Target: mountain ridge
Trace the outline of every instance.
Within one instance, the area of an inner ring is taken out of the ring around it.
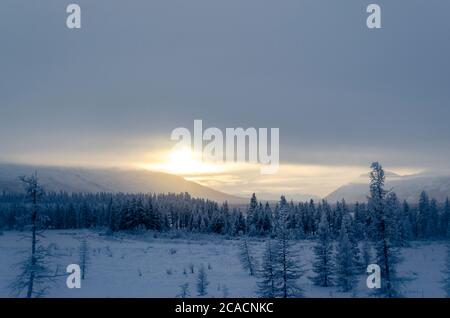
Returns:
[[[26,175],[30,175],[37,171],[41,184],[47,191],[54,192],[62,191],[72,193],[92,192],[135,193],[178,193],[187,192],[194,197],[205,198],[219,202],[242,203],[247,202],[247,199],[218,191],[191,181],[187,181],[182,177],[166,173],[146,170],[132,169],[104,168],[99,169],[91,168],[65,167],[28,165],[2,163],[0,165],[0,191],[15,192],[23,192],[23,187],[19,179],[20,176]]]
[[[443,202],[448,197],[450,197],[450,175],[439,175],[431,173],[422,173],[402,176],[394,173],[386,172],[386,188],[395,192],[400,199],[412,203],[418,202],[421,191],[426,191],[431,198],[435,198],[439,202]],[[338,188],[325,197],[326,200],[333,202],[345,199],[348,203],[366,201],[369,194],[369,179],[368,174],[363,174],[357,179]]]

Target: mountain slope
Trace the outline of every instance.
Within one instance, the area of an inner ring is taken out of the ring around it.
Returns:
[[[0,191],[18,192],[23,190],[19,177],[23,175],[31,175],[37,169],[39,179],[41,183],[47,191],[86,192],[114,192],[137,193],[166,193],[170,192],[175,193],[188,192],[194,197],[205,198],[221,202],[226,200],[232,203],[242,203],[248,201],[245,199],[214,190],[191,181],[187,181],[181,177],[165,173],[141,170],[97,169],[71,168],[61,167],[37,167],[25,165],[4,164],[0,164]]]
[[[405,176],[401,176],[391,173],[386,173],[386,189],[392,189],[398,196],[402,200],[407,200],[408,202],[415,203],[417,202],[422,191],[426,191],[430,197],[434,198],[440,202],[444,201],[446,197],[450,197],[450,176],[441,176],[430,174],[421,174]],[[347,202],[366,201],[369,193],[369,179],[368,175],[362,175],[357,180],[339,188],[327,196],[326,199],[330,202],[334,202],[345,198]]]

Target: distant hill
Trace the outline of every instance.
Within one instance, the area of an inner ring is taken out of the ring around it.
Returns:
[[[430,197],[434,198],[440,202],[444,201],[446,197],[450,197],[450,176],[429,174],[420,174],[404,176],[401,176],[391,172],[386,172],[386,189],[392,189],[398,196],[402,200],[407,200],[408,202],[415,203],[417,202],[422,191],[426,191]],[[364,174],[354,181],[350,183],[340,187],[326,197],[329,202],[334,202],[343,199],[344,197],[347,202],[366,201],[369,193],[369,178],[368,174]]]
[[[182,177],[165,173],[142,170],[96,169],[37,166],[9,164],[0,164],[0,191],[19,192],[23,191],[22,183],[19,180],[19,176],[26,175],[31,175],[37,169],[39,179],[46,191],[63,191],[71,193],[84,192],[103,192],[146,193],[175,193],[188,192],[194,197],[205,198],[220,202],[228,201],[232,203],[240,204],[249,201],[245,198],[242,198],[221,192],[184,179]]]

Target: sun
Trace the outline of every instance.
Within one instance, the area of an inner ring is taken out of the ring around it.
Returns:
[[[215,173],[220,172],[219,166],[213,163],[210,163],[203,161],[200,155],[195,153],[190,149],[186,147],[182,148],[174,149],[164,156],[164,159],[162,163],[154,165],[147,165],[147,168],[154,169],[165,172],[173,174],[182,175],[197,175],[202,174]]]

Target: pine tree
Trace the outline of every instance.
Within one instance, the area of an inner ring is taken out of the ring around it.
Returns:
[[[315,285],[326,287],[332,286],[334,281],[333,276],[335,266],[333,260],[333,245],[332,241],[330,228],[326,214],[322,213],[321,221],[320,221],[318,233],[318,241],[314,247],[315,260],[313,264],[313,269],[315,276],[311,278]]]
[[[259,280],[257,284],[258,288],[258,293],[261,297],[266,298],[275,298],[277,295],[277,286],[276,268],[276,257],[274,249],[274,244],[270,240],[266,242],[266,246],[265,251],[263,257],[261,269],[258,274]]]
[[[241,241],[239,255],[240,260],[243,267],[246,271],[248,271],[250,276],[254,276],[256,269],[256,261],[254,257],[252,255],[248,241],[246,237],[243,237]]]
[[[199,269],[197,279],[197,290],[198,296],[204,296],[208,294],[207,290],[209,283],[205,269],[203,264],[202,264]]]
[[[370,187],[369,206],[373,220],[372,229],[371,229],[374,240],[374,245],[376,252],[376,263],[381,267],[382,288],[378,291],[387,297],[393,297],[397,295],[395,283],[396,281],[396,266],[398,262],[397,252],[394,248],[392,242],[395,238],[392,225],[393,221],[392,216],[387,213],[386,202],[386,198],[387,192],[384,188],[385,178],[384,171],[379,163],[375,162],[371,166],[372,170],[370,174]]]

